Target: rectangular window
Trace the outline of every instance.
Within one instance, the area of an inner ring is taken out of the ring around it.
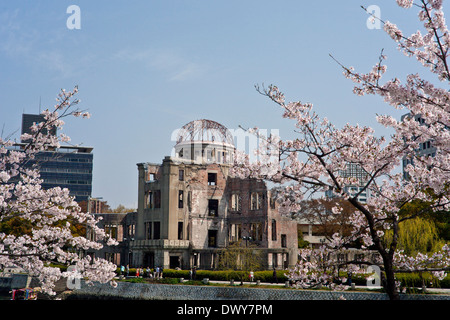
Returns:
[[[145,222],[145,238],[148,240],[152,239],[152,222]]]
[[[115,225],[105,225],[104,229],[106,234],[107,234],[114,239],[118,240],[118,227]]]
[[[282,234],[281,237],[281,246],[282,248],[286,248],[287,246],[287,241],[286,234]]]
[[[208,185],[214,185],[214,187],[217,183],[217,173],[208,173]]]
[[[183,200],[184,194],[183,190],[179,190],[178,199],[178,208],[183,208]]]
[[[214,161],[215,159],[215,149],[211,149],[213,150],[207,150],[207,161]]]
[[[208,230],[208,247],[217,247],[217,235],[218,231],[216,230]]]
[[[135,226],[133,223],[132,225],[128,225],[127,232],[127,238],[131,239],[129,240],[134,240],[135,230]]]
[[[250,210],[257,210],[262,209],[263,205],[264,194],[263,193],[253,192],[250,195]]]
[[[181,170],[180,168],[179,173],[179,181],[184,181],[184,170]]]
[[[300,231],[301,231],[303,236],[310,236],[310,226],[308,225],[300,225],[299,230]]]
[[[278,267],[278,254],[276,253],[272,253],[272,264],[274,268]]]
[[[208,202],[208,215],[211,216],[218,216],[218,207],[219,203],[217,199],[209,199]]]
[[[271,209],[275,209],[276,207],[276,201],[274,197],[272,195],[270,198],[270,207]]]
[[[178,240],[183,240],[183,222],[178,222]]]
[[[252,223],[250,226],[250,230],[252,239],[258,241],[262,241],[262,223]]]
[[[153,232],[154,236],[153,239],[160,239],[161,232],[160,227],[160,222],[154,222],[154,223],[153,227],[154,225]]]
[[[257,198],[257,193],[253,192],[252,194],[251,192],[250,201],[250,208],[251,210],[255,210],[257,209],[257,205],[258,201],[257,200],[258,196]]]
[[[241,231],[242,227],[241,224],[232,224],[231,223],[229,231],[230,229],[229,240],[232,241],[239,241],[240,238],[241,240]]]
[[[161,191],[159,190],[155,190],[153,191],[154,195],[154,208],[160,208],[161,206]]]
[[[151,190],[153,191],[148,191],[146,194],[146,205],[145,207],[149,209],[158,208],[160,208],[161,202],[161,191],[159,190]]]
[[[190,191],[188,191],[187,198],[187,202],[188,210],[191,211],[192,209],[192,192]]]
[[[147,208],[148,209],[153,207],[153,194],[150,190],[149,192],[146,192],[145,197],[145,208]]]
[[[238,212],[242,211],[241,210],[241,195],[238,193],[232,193],[231,196],[231,211]]]
[[[274,218],[272,221],[272,241],[276,241],[277,239],[277,230],[276,221]]]

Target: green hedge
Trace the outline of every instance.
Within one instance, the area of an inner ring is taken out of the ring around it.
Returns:
[[[240,281],[240,280],[247,281],[249,280],[249,272],[245,271],[223,270],[225,271],[202,270],[197,270],[196,280],[201,280],[204,278],[209,278],[210,280],[227,281],[231,280]],[[397,280],[401,282],[404,287],[422,287],[422,279],[418,273],[400,273],[396,275]],[[422,276],[427,287],[450,288],[450,274],[448,274],[446,278],[440,281],[432,277],[432,275],[428,273],[423,273]],[[184,270],[164,269],[163,274],[164,278],[184,278],[185,280],[189,280],[189,270]],[[271,283],[275,282],[273,278],[273,271],[254,271],[254,281],[259,280],[262,282]],[[352,274],[352,282],[356,285],[364,286],[367,284],[366,275],[362,274]],[[277,270],[277,279],[280,284],[288,280],[286,275],[287,271],[283,270]],[[130,268],[129,276],[136,276],[136,268]],[[341,273],[341,277],[346,277],[346,273]],[[117,269],[117,273],[119,274],[119,269]]]
[[[450,274],[446,274],[448,275],[443,280],[439,280],[435,278],[429,273],[422,273],[422,277],[417,273],[410,274],[397,274],[396,276],[397,280],[401,282],[403,286],[408,287],[422,287],[422,283],[424,283],[426,287],[446,288],[450,288]]]
[[[450,288],[450,274],[447,274],[446,278],[440,281],[434,277],[429,273],[424,272],[421,277],[418,273],[397,273],[395,276],[397,280],[401,282],[402,286],[407,287],[422,287],[422,278],[427,287],[446,288]],[[361,274],[353,274],[352,277],[352,281],[355,285],[359,285],[364,286],[367,284],[367,275]],[[345,273],[341,276],[347,276]]]
[[[226,270],[222,271],[202,270],[197,270],[196,275],[196,279],[200,280],[204,278],[208,278],[211,280],[224,281],[228,281],[232,279],[237,281],[241,280],[248,281],[249,279],[249,271],[242,271]],[[189,279],[189,270],[182,270],[164,269],[164,277],[179,278]],[[273,275],[273,271],[254,271],[254,281],[259,280],[262,282],[274,282]],[[277,278],[278,282],[283,282],[287,280],[286,271],[281,270],[277,270]]]

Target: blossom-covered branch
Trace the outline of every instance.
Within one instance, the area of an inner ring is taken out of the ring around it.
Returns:
[[[262,160],[252,163],[243,155],[236,156],[233,173],[239,176],[266,179],[280,184],[276,197],[284,213],[302,213],[303,199],[326,194],[346,201],[354,208],[348,223],[352,228],[349,234],[334,233],[329,244],[317,250],[302,250],[298,265],[291,271],[291,278],[304,287],[319,284],[332,285],[339,269],[345,267],[347,271],[358,272],[358,265],[371,263],[379,266],[385,275],[383,284],[391,299],[399,299],[395,273],[408,270],[423,271],[433,271],[440,279],[450,267],[450,253],[447,245],[438,252],[408,257],[398,250],[398,234],[402,223],[430,211],[445,211],[450,209],[450,101],[450,94],[447,88],[440,88],[422,78],[416,73],[408,75],[404,85],[397,77],[384,83],[382,78],[388,68],[384,64],[386,58],[382,51],[378,62],[369,73],[358,73],[351,67],[342,66],[345,76],[355,82],[354,93],[360,95],[378,95],[395,108],[405,110],[406,116],[398,120],[389,115],[377,115],[377,121],[383,125],[395,129],[389,139],[375,136],[373,128],[347,124],[339,129],[332,125],[327,118],[320,118],[313,110],[312,103],[286,102],[284,94],[275,86],[256,90],[282,107],[284,118],[294,120],[297,138],[292,140],[268,139],[262,143],[257,153]],[[444,86],[450,81],[447,59],[450,37],[442,12],[442,0],[420,1],[419,18],[423,23],[426,32],[424,36],[418,32],[406,38],[393,22],[383,21],[384,29],[406,55],[415,57],[436,76]],[[353,263],[338,261],[338,252],[357,242],[360,248],[376,250],[379,260],[355,259]],[[419,152],[423,143],[431,142],[435,151],[432,155]],[[407,208],[414,203],[422,203],[425,209],[410,213]],[[414,3],[409,0],[396,0],[401,7],[410,8]],[[397,170],[405,159],[410,163],[404,167],[406,177]],[[331,213],[340,215],[343,209],[337,202]],[[363,192],[370,195],[366,203],[360,201],[359,197]],[[348,173],[348,168],[358,168],[358,176]],[[392,232],[391,240],[387,242],[384,236],[386,232]],[[265,156],[268,149],[272,149],[271,156]]]
[[[61,272],[59,268],[50,266],[50,262],[65,265],[77,265],[79,277],[87,277],[91,280],[106,282],[113,278],[116,266],[110,262],[80,256],[81,251],[91,249],[100,249],[103,245],[100,241],[111,245],[118,244],[103,232],[97,225],[98,220],[92,214],[83,212],[70,194],[69,190],[58,187],[43,190],[38,167],[26,165],[28,161],[34,158],[37,153],[59,147],[61,142],[69,141],[68,137],[62,134],[58,137],[51,133],[53,128],[61,128],[64,123],[62,119],[70,115],[78,117],[89,118],[89,113],[74,108],[80,101],[73,96],[79,91],[76,86],[73,91],[61,90],[53,111],[47,110],[43,111],[44,121],[35,124],[30,128],[31,134],[22,134],[21,139],[26,142],[21,150],[12,149],[13,141],[0,139],[0,269],[11,264],[20,267],[26,271],[29,275],[38,277],[42,283],[42,288],[45,292],[54,294],[53,288],[56,281],[70,273]],[[89,240],[83,235],[74,234],[71,228],[73,224],[81,224],[92,230],[96,240]],[[13,221],[23,226],[25,232],[4,231],[1,226]],[[91,271],[94,262],[95,272]]]

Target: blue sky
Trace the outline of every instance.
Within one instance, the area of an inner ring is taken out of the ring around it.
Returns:
[[[55,104],[55,98],[61,88],[69,90],[78,84],[81,109],[87,109],[93,116],[88,120],[66,118],[64,132],[72,138],[71,143],[94,147],[93,197],[102,197],[113,207],[122,204],[129,207],[137,207],[137,162],[159,162],[171,152],[174,143],[171,139],[172,132],[192,120],[204,118],[217,121],[234,130],[239,126],[278,129],[282,138],[293,138],[292,122],[281,118],[281,109],[255,91],[255,84],[275,84],[285,93],[287,99],[313,103],[317,112],[339,127],[346,123],[374,126],[379,136],[390,133],[376,124],[375,113],[389,113],[399,117],[401,113],[388,106],[379,97],[358,97],[352,93],[353,84],[343,77],[341,68],[329,57],[329,53],[346,65],[365,73],[375,64],[382,48],[388,57],[386,78],[397,76],[402,80],[407,73],[427,73],[418,63],[398,52],[395,43],[381,30],[367,28],[368,15],[359,6],[378,5],[382,19],[394,22],[408,35],[420,28],[415,9],[407,10],[397,7],[395,0],[299,1],[208,0],[163,1],[145,0],[125,1],[19,1],[0,2],[0,118],[4,136],[16,132],[12,137],[19,138],[22,113],[36,113]],[[72,3],[80,7],[81,29],[69,29],[65,23],[70,16],[66,11]]]

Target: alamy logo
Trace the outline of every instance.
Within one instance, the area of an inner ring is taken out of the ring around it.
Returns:
[[[370,17],[367,18],[366,25],[368,29],[381,29],[381,19],[380,21],[381,15],[381,11],[379,6],[375,5],[370,5],[366,10]]]
[[[81,276],[80,276],[76,267],[72,265],[67,268],[68,273],[69,272],[71,272],[71,273],[67,278],[67,280],[66,285],[69,290],[80,289],[81,287]]]
[[[67,7],[66,13],[71,15],[67,18],[66,25],[69,30],[77,29],[81,29],[81,11],[79,6],[75,5],[69,5],[71,6]]]
[[[370,275],[367,279],[366,284],[368,287],[379,287],[381,284],[381,278],[380,280],[381,271],[379,267],[375,265],[370,265],[367,269],[367,273],[371,274]]]

